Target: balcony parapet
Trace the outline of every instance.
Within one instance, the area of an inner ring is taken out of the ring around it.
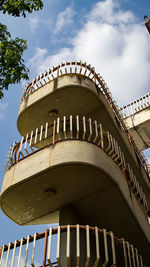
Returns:
[[[30,264],[35,267],[35,262],[39,262],[38,266],[52,266],[64,266],[64,261],[66,266],[74,266],[73,262],[76,262],[76,266],[79,266],[79,264],[84,263],[84,266],[99,266],[97,265],[105,266],[107,265],[124,267],[129,266],[133,263],[133,266],[146,267],[146,261],[148,261],[148,254],[146,259],[141,256],[141,252],[131,244],[123,238],[117,238],[110,230],[109,232],[105,229],[101,229],[97,227],[91,227],[88,225],[85,226],[76,224],[78,225],[72,225],[60,226],[53,228],[46,229],[46,231],[41,233],[36,233],[32,236],[29,234],[27,238],[23,238],[7,245],[2,245],[0,251],[0,266],[5,263],[6,267],[9,261],[13,267],[14,261],[18,267],[21,263],[25,266]],[[40,239],[43,243],[43,256],[40,252],[41,257],[36,258],[37,250],[39,255],[39,249],[42,250],[38,241]],[[72,243],[72,235],[74,235],[75,247]],[[65,255],[62,255],[62,246],[64,247]],[[94,249],[91,254],[91,248],[94,244]],[[11,253],[9,252],[14,251]]]
[[[58,142],[69,140],[80,140],[92,143],[97,146],[105,152],[114,162],[120,169],[123,175],[127,182],[130,189],[135,196],[137,200],[142,208],[147,218],[148,216],[147,214],[148,210],[148,206],[145,194],[136,177],[135,176],[120,147],[115,139],[108,131],[104,131],[101,123],[98,123],[96,120],[92,122],[90,117],[87,121],[84,115],[81,119],[79,116],[74,117],[72,116],[68,117],[64,116],[63,119],[57,118],[53,123],[49,124],[48,122],[39,129],[37,128],[29,134],[27,133],[25,137],[24,135],[19,143],[15,142],[10,148],[7,157],[5,167],[5,171],[7,171],[14,165],[40,150],[41,150],[48,146],[54,146]]]
[[[95,72],[95,68],[92,67],[86,63],[78,62],[74,61],[76,62],[69,62],[63,63],[44,72],[40,75],[33,79],[33,81],[27,85],[24,90],[21,98],[21,102],[22,102],[29,96],[38,90],[42,90],[42,88],[44,85],[49,83],[59,77],[66,75],[72,75],[74,74],[87,77],[93,81],[96,85],[98,92],[100,92],[104,95],[106,99],[122,128],[125,132],[127,136],[128,140],[130,144],[137,156],[137,157],[144,168],[148,176],[149,182],[150,180],[150,167],[147,160],[138,148],[131,134],[128,129],[128,127],[125,121],[124,120],[124,114],[123,112],[112,98],[111,92],[110,91],[106,83],[103,78],[100,74]]]

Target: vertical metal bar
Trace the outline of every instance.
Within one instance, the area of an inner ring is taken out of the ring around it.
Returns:
[[[47,259],[50,267],[52,267],[52,264],[50,258],[51,252],[51,248],[52,234],[52,228],[49,228],[49,234],[48,247]]]
[[[139,267],[143,267],[143,262],[142,257],[143,256],[139,255],[140,263],[141,266]]]
[[[38,128],[36,128],[35,137],[34,144],[36,144],[37,140]]]
[[[46,230],[45,233],[44,248],[43,259],[43,266],[41,267],[45,267],[46,265],[46,260],[47,250],[47,246],[48,234],[48,230]]]
[[[15,254],[17,241],[15,240],[13,252],[11,264],[11,267],[13,267],[14,263]]]
[[[136,267],[135,262],[135,256],[134,252],[133,245],[130,245],[131,249],[132,257],[133,261],[132,259],[133,265],[133,267]]]
[[[57,237],[57,256],[56,254],[57,262],[59,267],[61,266],[60,259],[60,226],[58,226]],[[44,266],[43,265],[43,267],[44,267]]]
[[[25,145],[24,146],[24,150],[25,150],[28,155],[29,153],[26,148],[27,146],[28,136],[28,132],[26,135]]]
[[[19,150],[17,160],[18,161],[19,161],[20,155],[22,148],[22,146],[24,138],[23,136],[20,143]]]
[[[79,116],[77,114],[76,119],[76,137],[78,140],[79,136]]]
[[[28,267],[26,266],[27,262],[28,253],[29,241],[30,237],[29,234],[27,238],[26,249],[25,256],[24,267]]]
[[[111,240],[112,254],[113,262],[112,267],[115,266],[116,266],[116,256],[115,247],[114,236],[112,232],[110,232]]]
[[[105,261],[102,266],[105,267],[107,264],[109,260],[108,254],[108,250],[107,237],[106,229],[103,229],[103,233],[104,243],[105,257]]]
[[[72,115],[70,115],[70,138],[72,138],[73,137],[72,132],[73,129],[72,124]]]
[[[7,267],[9,254],[10,250],[11,243],[9,243],[8,246],[7,254],[5,263],[5,267]]]
[[[124,259],[125,267],[128,267],[127,260],[126,248],[125,244],[125,240],[122,238],[123,239],[119,239],[121,240],[123,245],[123,249]]]
[[[70,267],[70,225],[67,225],[67,241],[66,254],[67,262],[67,266]]]
[[[0,259],[0,267],[2,266],[2,262],[3,258],[4,248],[5,247],[4,244],[1,248]]]
[[[131,260],[130,249],[129,244],[130,243],[126,242],[128,251],[128,255],[129,263],[129,267],[132,267]]]
[[[67,138],[66,131],[66,116],[64,116],[63,119],[63,128],[64,138],[66,139]]]
[[[89,225],[86,225],[86,244],[87,256],[86,260],[85,267],[88,267],[90,259],[90,238],[89,229]]]
[[[60,135],[59,131],[60,127],[60,118],[57,118],[57,127],[56,131],[57,131],[58,140],[60,140]]]
[[[17,267],[20,267],[21,255],[23,242],[23,237],[20,242],[20,248],[19,252],[18,261]]]
[[[43,126],[42,124],[41,128],[39,141],[43,140],[42,139],[43,130]]]
[[[82,139],[85,139],[86,131],[86,123],[85,116],[83,116],[83,134]]]
[[[36,238],[37,234],[35,233],[34,232],[33,246],[32,252],[31,265],[33,267],[35,267],[34,262],[35,246],[36,242]]]
[[[90,141],[92,134],[92,127],[91,118],[89,118],[89,134],[88,141]]]
[[[47,138],[48,126],[48,122],[46,122],[45,131],[45,140]]]
[[[53,146],[55,143],[55,139],[56,125],[56,120],[54,120],[53,127]]]
[[[77,71],[77,62],[75,60],[75,74]]]
[[[31,131],[30,141],[29,145],[31,148],[32,143],[33,131]]]
[[[136,259],[137,267],[140,267],[139,263],[138,250],[135,248]]]
[[[100,140],[98,144],[99,145],[100,145],[102,149],[104,149],[104,145],[103,134],[102,126],[100,123],[98,127],[99,127]]]
[[[79,224],[77,224],[76,227],[76,267],[79,267],[80,259],[80,231]]]
[[[95,143],[98,137],[98,132],[97,121],[95,119],[94,123],[95,129],[95,137],[93,141]]]
[[[95,227],[95,235],[96,249],[96,259],[94,265],[94,267],[97,267],[98,263],[100,259],[100,255],[99,244],[99,238],[98,231],[98,227]]]

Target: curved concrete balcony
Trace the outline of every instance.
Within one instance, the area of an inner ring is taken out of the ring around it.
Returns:
[[[120,147],[124,142],[124,150],[130,150],[130,159],[131,157],[137,166],[139,161],[146,172],[145,176],[145,180],[143,183],[147,189],[147,195],[150,191],[149,176],[149,167],[146,160],[137,147],[131,135],[126,126],[121,112],[113,100],[110,92],[105,82],[100,74],[96,74],[94,68],[91,68],[91,66],[81,62],[65,62],[67,63],[62,63],[56,67],[50,69],[33,80],[33,82],[28,85],[23,94],[21,101],[17,124],[18,129],[21,134],[25,136],[28,133],[32,131],[32,129],[40,128],[40,126],[48,121],[52,123],[57,116],[63,117],[65,115],[73,115],[86,116],[101,122],[104,128],[112,132],[117,139],[120,140]]]
[[[12,267],[14,262],[19,266],[29,266],[45,267],[48,266],[60,266],[64,267],[85,266],[94,267],[101,266],[113,266],[124,267],[131,266],[144,267],[149,266],[149,252],[143,250],[139,252],[138,249],[123,238],[117,238],[113,232],[101,228],[81,225],[77,224],[78,225],[70,225],[60,226],[53,228],[46,229],[46,231],[41,233],[35,233],[32,237],[31,235],[26,238],[23,238],[7,245],[1,245],[1,251],[0,262],[1,266],[7,266],[7,262],[11,262]],[[39,243],[39,239],[43,243],[42,250]]]
[[[84,116],[81,120],[77,115],[74,119],[71,115],[69,118],[64,117],[62,121],[58,118],[51,126],[47,124],[38,131],[32,132],[30,136],[23,137],[20,143],[14,145],[8,159],[8,164],[3,183],[0,201],[2,210],[6,215],[19,224],[33,224],[51,222],[52,218],[61,207],[72,203],[80,215],[91,224],[95,222],[91,219],[96,217],[98,225],[104,225],[104,227],[109,227],[119,235],[123,234],[127,239],[139,243],[139,236],[142,232],[143,245],[147,247],[150,241],[149,228],[147,213],[148,207],[145,195],[129,164],[117,143],[110,133],[103,130],[102,125],[90,119],[86,121]],[[116,224],[119,218],[120,224]],[[135,229],[134,233],[131,229]]]

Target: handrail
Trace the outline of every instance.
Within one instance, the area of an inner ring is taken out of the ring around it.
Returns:
[[[141,186],[140,185],[124,155],[120,147],[115,139],[108,131],[104,132],[102,125],[95,120],[93,123],[90,117],[87,121],[84,115],[82,118],[70,116],[68,117],[64,116],[63,119],[57,118],[54,122],[50,124],[47,122],[44,127],[43,124],[40,129],[36,128],[35,131],[31,131],[30,135],[27,133],[25,137],[23,136],[20,142],[13,145],[9,151],[9,154],[7,158],[5,167],[7,172],[13,165],[36,152],[49,146],[61,141],[70,140],[80,140],[92,143],[96,145],[104,151],[114,162],[120,169],[124,176],[130,188],[135,196],[139,202],[147,217],[148,206],[146,198]]]
[[[134,150],[139,160],[144,167],[149,177],[149,175],[150,171],[147,160],[145,158],[138,148],[129,131],[125,121],[124,122],[124,117],[121,111],[115,101],[113,101],[112,96],[107,85],[101,75],[96,73],[94,68],[89,64],[75,61],[73,62],[67,62],[63,63],[62,63],[55,67],[44,72],[40,75],[33,79],[33,81],[26,86],[23,92],[23,94],[21,98],[21,102],[26,99],[29,95],[34,93],[37,90],[41,88],[46,84],[59,77],[68,74],[72,75],[74,74],[83,76],[87,77],[93,81],[96,85],[98,90],[99,91],[104,95],[106,99],[114,113],[123,130],[124,130],[127,136],[129,143]]]
[[[146,108],[150,107],[150,94],[148,94],[144,96],[120,108],[120,112],[121,112],[124,119],[137,113],[141,111],[146,109]]]
[[[99,263],[105,266],[112,262],[112,266],[128,266],[128,262],[134,262],[136,266],[146,266],[142,257],[134,246],[122,238],[118,238],[114,235],[112,231],[108,232],[105,228],[101,229],[97,227],[86,226],[77,224],[78,225],[73,225],[59,226],[55,228],[50,228],[41,233],[36,233],[32,236],[30,235],[26,238],[21,238],[21,240],[15,240],[15,242],[11,242],[7,245],[2,245],[0,249],[0,267],[5,263],[5,267],[8,267],[8,261],[11,262],[11,266],[13,267],[14,259],[17,263],[17,267],[21,267],[21,256],[22,258],[22,265],[24,261],[24,266],[26,266],[27,258],[30,258],[27,263],[32,265],[30,266],[35,266],[35,261],[38,259],[34,259],[38,249],[38,254],[42,257],[41,249],[39,244],[37,241],[42,239],[44,240],[43,253],[43,264],[39,266],[40,262],[38,265],[39,267],[54,266],[54,265],[61,266],[61,246],[66,247],[66,253],[64,256],[66,263],[67,267],[71,266],[71,260],[76,261],[76,265],[77,267],[80,261],[85,260],[85,264],[91,260],[94,260],[94,266],[97,267]],[[74,234],[74,241],[76,245],[76,251],[74,244],[72,248],[71,234]],[[92,250],[92,255],[90,252],[90,248],[94,242],[95,250]],[[23,253],[23,247],[26,246],[26,251],[27,252]],[[84,243],[82,250],[80,249],[81,245],[81,242]],[[82,255],[84,248],[86,257]],[[56,234],[57,239],[52,238]],[[11,249],[13,252],[11,257],[10,253]],[[19,249],[19,257],[16,255]],[[52,258],[52,254],[57,256]],[[67,236],[64,239],[64,233]]]

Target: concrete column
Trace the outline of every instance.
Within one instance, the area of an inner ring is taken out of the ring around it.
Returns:
[[[72,205],[69,205],[62,208],[61,207],[60,214],[60,223],[59,221],[60,226],[67,225],[75,225],[77,224],[82,225],[86,225],[83,221],[78,215],[76,211]],[[86,246],[86,231],[84,231],[80,230],[80,266],[85,266],[86,259],[87,255]],[[76,265],[76,230],[74,230],[70,232],[70,251],[71,267],[75,267]],[[62,233],[61,234],[60,254],[61,260],[61,267],[65,267],[67,266],[66,257],[66,252],[67,236],[66,232]],[[95,257],[95,237],[94,235],[90,235],[90,260],[89,267],[91,267],[94,265]]]

